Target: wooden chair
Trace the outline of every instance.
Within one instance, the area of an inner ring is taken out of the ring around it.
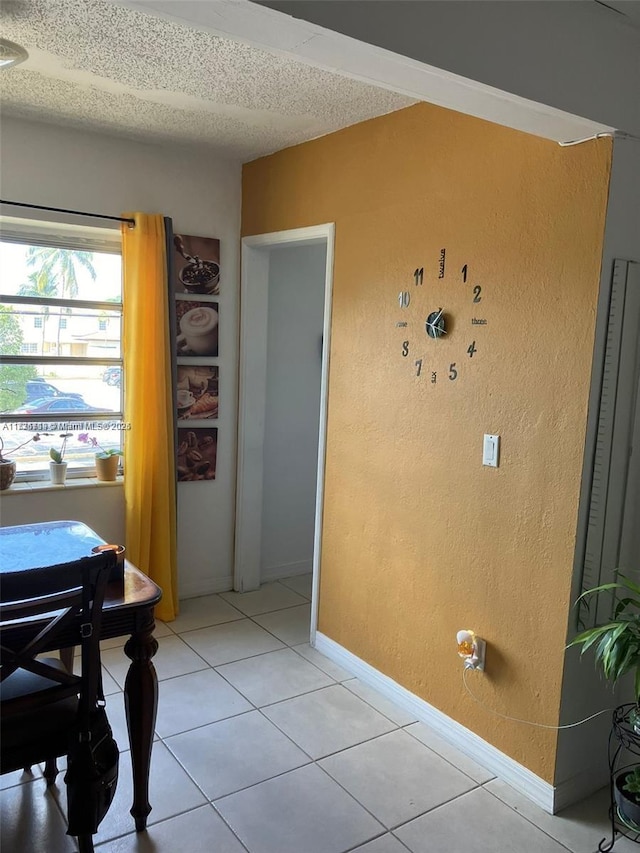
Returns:
[[[39,569],[1,574],[0,588],[0,703],[1,715],[0,770],[3,774],[44,762],[47,786],[54,784],[57,773],[56,758],[68,754],[78,722],[78,709],[93,709],[101,692],[100,629],[103,601],[107,580],[116,560],[114,553],[106,552],[73,562]],[[43,657],[42,653],[71,644],[82,645],[81,673],[77,676],[70,672],[57,657]],[[92,835],[78,835],[79,850],[83,853],[93,852]]]

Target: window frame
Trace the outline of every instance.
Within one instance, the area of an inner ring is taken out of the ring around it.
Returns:
[[[27,366],[57,365],[64,366],[79,364],[106,368],[118,365],[121,371],[119,410],[115,411],[49,413],[23,414],[0,413],[0,427],[5,424],[61,422],[76,423],[118,421],[123,428],[125,377],[122,338],[124,315],[122,296],[120,301],[47,298],[0,293],[0,303],[27,307],[55,307],[70,312],[75,308],[109,312],[118,315],[121,333],[119,358],[25,354],[0,356],[0,363]],[[122,242],[119,228],[67,223],[40,219],[24,219],[0,214],[0,242],[118,255],[122,259]],[[14,482],[37,482],[49,479],[48,468],[22,472],[18,469]],[[95,465],[67,468],[67,479],[95,477]],[[119,429],[121,448],[124,428]]]

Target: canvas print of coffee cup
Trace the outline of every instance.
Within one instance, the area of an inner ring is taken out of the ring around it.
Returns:
[[[217,428],[205,428],[203,429],[178,429],[177,476],[178,482],[202,481],[215,479],[216,475],[217,443]]]
[[[177,366],[177,387],[176,398],[177,416],[179,420],[194,419],[216,419],[218,415],[219,381],[219,368],[215,366]]]
[[[197,237],[179,234],[174,234],[174,286],[177,293],[205,294],[218,295],[220,291],[220,239]]]
[[[218,356],[218,302],[205,302],[176,299],[176,340],[177,356]]]

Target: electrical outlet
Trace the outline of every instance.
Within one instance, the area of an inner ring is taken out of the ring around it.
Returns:
[[[486,651],[486,640],[475,636],[474,649],[474,654],[465,660],[464,663],[465,668],[475,670],[484,671],[485,667]]]
[[[457,632],[456,639],[458,646],[458,655],[463,659],[465,669],[471,669],[484,671],[486,652],[486,642],[481,638],[476,636],[475,632],[470,629],[463,629]]]

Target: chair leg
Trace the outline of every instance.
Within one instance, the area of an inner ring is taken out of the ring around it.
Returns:
[[[51,758],[46,760],[45,765],[44,774],[43,774],[48,786],[54,785],[58,772],[57,762],[55,758]]]
[[[89,834],[77,836],[78,843],[79,853],[94,853],[93,837]]]

